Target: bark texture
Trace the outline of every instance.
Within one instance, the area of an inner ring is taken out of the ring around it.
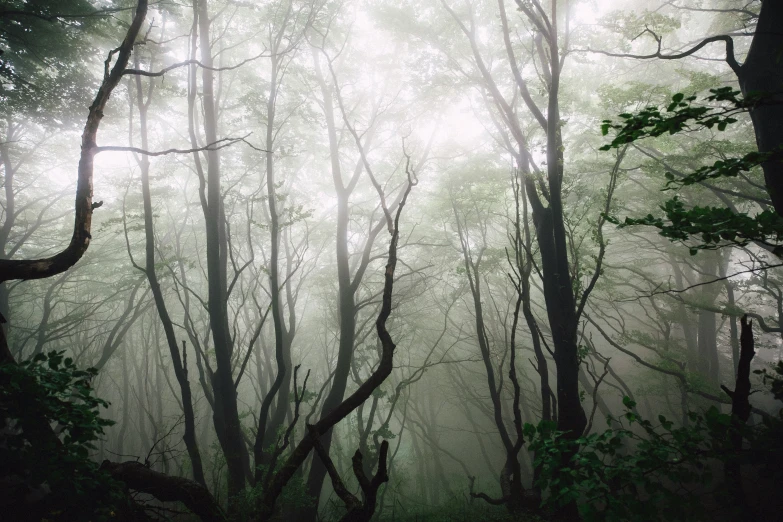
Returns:
[[[102,203],[93,203],[93,182],[94,158],[97,152],[97,133],[104,114],[103,111],[113,91],[122,78],[131,55],[136,40],[147,13],[147,0],[138,0],[136,11],[123,41],[118,48],[111,52],[105,63],[105,74],[88,114],[81,141],[81,152],[78,170],[75,203],[74,231],[69,244],[65,249],[51,257],[29,260],[0,259],[0,282],[18,279],[24,280],[46,278],[63,272],[72,266],[83,256],[89,245],[91,238],[92,211]],[[116,54],[116,61],[110,70],[111,60]]]
[[[755,93],[763,96],[763,100],[750,110],[759,152],[772,154],[770,158],[762,165],[765,178],[765,182],[777,214],[783,217],[783,67],[781,67],[780,57],[783,50],[783,31],[780,26],[783,21],[783,3],[778,0],[765,0],[762,4],[756,29],[748,55],[737,73],[742,93],[746,97]]]
[[[164,502],[181,502],[204,522],[217,522],[227,520],[219,505],[206,487],[194,481],[181,477],[176,477],[157,472],[135,461],[116,463],[105,460],[101,465],[101,469],[107,471],[114,479],[123,483],[130,489],[149,494]]]

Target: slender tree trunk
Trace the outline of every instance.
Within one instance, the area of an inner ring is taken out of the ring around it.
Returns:
[[[259,424],[254,449],[256,472],[256,481],[260,480],[266,471],[260,466],[267,463],[265,458],[264,445],[276,442],[272,438],[278,426],[282,424],[283,418],[274,417],[267,430],[269,412],[276,395],[280,392],[280,400],[287,399],[289,389],[288,385],[285,350],[287,333],[282,315],[279,272],[280,231],[279,216],[276,189],[275,166],[272,151],[274,144],[275,105],[277,93],[278,65],[277,49],[273,49],[271,60],[271,75],[270,92],[267,104],[266,163],[266,177],[267,195],[270,224],[270,239],[271,247],[270,260],[268,265],[272,314],[275,339],[275,360],[277,364],[277,372],[276,377],[262,403],[259,415]],[[280,406],[277,411],[283,411]]]
[[[337,196],[336,255],[338,286],[338,304],[339,330],[340,334],[336,367],[330,390],[323,403],[321,417],[324,417],[342,402],[345,392],[350,371],[350,364],[354,349],[356,322],[355,290],[352,285],[350,270],[350,258],[348,244],[348,230],[350,214],[349,207],[349,199],[352,189],[344,185],[339,156],[339,146],[332,99],[333,93],[323,78],[318,67],[320,85],[324,101],[324,109],[330,147],[331,169]],[[313,459],[312,465],[307,481],[307,492],[315,498],[316,505],[306,511],[301,519],[308,521],[316,519],[321,490],[327,471],[320,459]],[[320,437],[321,443],[328,455],[331,444],[332,432],[330,431]]]
[[[698,330],[692,315],[681,301],[678,301],[676,305],[677,315],[678,321],[682,328],[686,346],[687,367],[689,371],[693,372],[697,371],[699,358],[698,343]],[[674,256],[670,254],[668,258],[669,263],[674,273],[676,287],[678,291],[684,290],[686,281],[682,268]]]
[[[187,369],[183,362],[186,353],[184,341],[181,358],[173,325],[156,272],[155,247],[155,236],[150,185],[150,163],[147,155],[141,155],[138,161],[140,165],[144,218],[145,244],[145,263],[144,272],[148,280],[169,350],[176,379],[180,387],[180,392],[183,408],[185,427],[183,438],[191,462],[194,480],[206,487],[201,456],[197,445],[195,429],[195,416],[191,390],[187,374]],[[147,121],[149,104],[152,98],[153,88],[151,84],[145,101],[142,89],[141,77],[137,75],[135,83],[136,93],[136,101],[139,117],[141,148],[148,151],[148,128]],[[139,69],[139,58],[135,56],[136,68]]]
[[[119,429],[117,452],[121,458],[124,456],[125,438],[128,431],[128,424],[130,412],[130,388],[129,368],[127,362],[127,354],[124,349],[121,353],[122,387],[122,395],[123,405],[122,416]]]
[[[461,245],[462,256],[471,294],[477,339],[486,375],[488,390],[492,404],[493,418],[505,452],[505,460],[501,473],[500,480],[504,503],[514,513],[522,507],[524,492],[521,477],[521,469],[518,455],[524,442],[521,431],[521,419],[519,409],[519,390],[516,381],[515,354],[515,343],[519,312],[524,296],[518,291],[511,335],[510,377],[515,386],[515,393],[513,405],[513,411],[516,430],[516,436],[513,442],[503,416],[501,390],[497,385],[492,354],[483,313],[481,281],[479,268],[485,245],[481,243],[479,254],[473,254],[471,247],[472,242],[463,226],[463,221],[452,198],[452,208]]]
[[[217,436],[226,461],[228,476],[229,507],[233,504],[233,498],[244,489],[246,476],[250,476],[249,455],[242,436],[232,370],[232,360],[233,342],[231,338],[227,307],[226,271],[227,241],[225,235],[221,188],[220,162],[218,150],[207,151],[206,202],[205,215],[208,288],[208,309],[217,367],[211,379],[215,402],[213,417]],[[205,139],[208,144],[217,142],[217,127],[216,100],[214,92],[214,76],[210,37],[210,22],[207,0],[198,0],[196,5],[202,68],[202,100]]]

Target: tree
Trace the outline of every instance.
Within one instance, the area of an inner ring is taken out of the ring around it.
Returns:
[[[111,94],[123,76],[136,40],[146,15],[147,7],[147,0],[139,0],[135,14],[123,41],[116,51],[111,53],[106,63],[106,71],[89,112],[82,136],[81,154],[78,171],[73,235],[68,246],[59,253],[47,258],[31,260],[14,260],[0,259],[0,282],[16,279],[34,279],[50,277],[63,272],[75,264],[82,256],[89,245],[93,210],[101,204],[92,202],[93,168],[95,155],[99,152],[96,140],[97,132],[103,117],[103,111]],[[14,360],[8,349],[4,331],[0,336],[0,361],[4,362]],[[116,53],[117,58],[110,70],[111,60]]]

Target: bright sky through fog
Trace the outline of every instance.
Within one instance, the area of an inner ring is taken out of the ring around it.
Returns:
[[[574,7],[573,18],[577,24],[595,24],[598,20],[601,17],[608,13],[613,8],[613,2],[602,1],[598,0],[585,0],[587,1],[580,2]]]
[[[461,145],[466,146],[477,141],[486,130],[482,125],[467,101],[463,100],[462,102],[454,104],[441,114],[439,123],[433,122],[429,125],[421,127],[413,131],[425,142],[437,124],[439,136],[451,138]],[[616,7],[616,2],[604,0],[584,0],[572,6],[572,26],[597,24],[598,20]],[[485,28],[481,28],[478,34],[479,40],[485,44],[488,37]],[[358,16],[356,24],[371,23],[368,19],[363,20]]]
[[[437,133],[441,139],[451,139],[463,146],[469,146],[478,142],[486,130],[481,124],[467,100],[463,99],[454,103],[446,108],[438,120],[424,125],[419,124],[413,131],[421,141],[426,142],[437,125]],[[354,39],[367,42],[369,49],[381,54],[395,46],[390,36],[376,28],[371,17],[364,11],[357,9],[354,13],[355,18],[353,23]],[[617,2],[604,0],[583,0],[572,5],[572,26],[596,24],[599,19],[617,6]],[[96,188],[104,181],[105,175],[112,171],[118,171],[136,167],[126,153],[104,153],[99,159],[96,170]],[[375,70],[375,74],[365,76],[349,87],[357,89],[377,89],[379,80],[382,81],[383,74]],[[53,176],[58,184],[68,186],[75,185],[75,168],[60,170]],[[109,136],[103,128],[98,140],[124,145],[121,141],[124,136]],[[479,32],[479,39],[484,42],[490,37],[484,27]],[[123,103],[118,98],[113,103]]]

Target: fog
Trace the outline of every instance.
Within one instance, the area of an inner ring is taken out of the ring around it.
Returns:
[[[0,1],[0,198],[1,456],[1,511],[10,520],[405,520],[775,520],[779,507],[783,331],[783,213],[780,51],[783,10],[775,1],[559,0],[343,0],[71,0],[34,2]],[[65,372],[96,368],[89,378]]]

